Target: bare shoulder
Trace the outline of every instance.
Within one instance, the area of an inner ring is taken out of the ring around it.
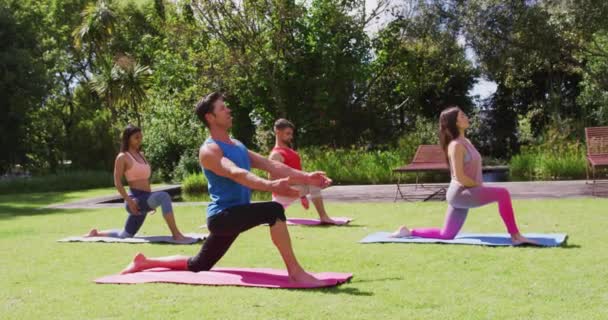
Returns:
[[[453,140],[449,143],[448,148],[448,152],[449,154],[461,151],[464,147],[463,146],[461,143],[455,140]]]
[[[128,161],[128,157],[125,152],[120,152],[116,157],[116,162],[121,162]]]
[[[282,156],[279,152],[275,151],[271,151],[270,156],[269,154],[269,159],[276,161],[284,162],[282,161],[284,160]]]
[[[202,145],[199,150],[199,158],[202,159],[211,158],[222,157],[223,153],[220,147],[215,143],[207,143],[203,145]]]

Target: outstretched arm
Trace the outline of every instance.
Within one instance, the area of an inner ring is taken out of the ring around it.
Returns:
[[[287,177],[291,178],[291,182],[295,184],[300,184],[315,185],[324,188],[330,185],[332,181],[322,172],[315,172],[309,173],[294,169],[280,162],[267,159],[255,152],[248,150],[252,167],[266,171],[273,177]]]
[[[127,203],[133,215],[140,215],[140,209],[137,203],[129,196],[124,187],[122,183],[122,177],[127,168],[126,160],[123,152],[116,157],[114,169],[114,184],[116,188],[121,196]]]
[[[280,194],[291,196],[298,196],[298,191],[289,187],[289,179],[282,179],[270,181],[257,176],[249,171],[239,167],[230,160],[224,156],[220,148],[214,144],[209,144],[202,147],[199,152],[199,160],[202,166],[207,169],[220,176],[225,177],[251,189],[274,192]]]
[[[272,151],[269,156],[269,158],[270,160],[282,163],[285,161],[282,155],[279,153],[275,151]],[[269,178],[272,179],[281,178],[277,176],[272,175],[274,174],[269,173]]]

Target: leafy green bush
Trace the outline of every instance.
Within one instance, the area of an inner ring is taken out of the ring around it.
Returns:
[[[335,184],[371,184],[394,183],[397,177],[392,173],[392,169],[408,164],[412,159],[419,145],[424,144],[438,144],[436,123],[420,118],[416,121],[415,129],[405,134],[398,139],[396,148],[384,149],[371,150],[367,148],[355,147],[348,149],[316,148],[304,148],[299,150],[305,170],[310,171],[320,170],[325,171]],[[418,176],[423,181],[444,181],[448,178],[443,174],[422,174]],[[414,174],[408,174],[401,177],[401,181],[412,182],[416,179]]]
[[[162,179],[166,181],[178,180],[182,178],[190,172],[193,162],[190,156],[197,153],[199,146],[205,141],[205,133],[200,124],[195,123],[194,116],[191,110],[185,108],[181,109],[177,108],[172,109],[161,105],[155,105],[149,109],[153,110],[146,117],[146,124],[144,127],[144,149],[146,156],[150,161],[154,171],[161,175]],[[181,176],[177,177],[173,176],[178,167],[180,171],[176,172]]]
[[[150,91],[146,102],[143,126],[145,150],[155,171],[160,173],[164,181],[178,181],[184,179],[188,174],[197,172],[193,159],[198,153],[198,149],[205,140],[207,135],[202,123],[194,113],[194,106],[203,94],[210,91],[203,83],[199,83],[196,77],[191,76],[200,72],[192,60],[194,56],[179,52],[169,48],[147,53],[155,56],[154,72]]]
[[[533,180],[535,176],[535,171],[537,160],[537,155],[532,153],[523,153],[523,152],[518,155],[512,156],[509,166],[510,172],[510,176],[512,180]]]
[[[308,171],[325,171],[335,184],[377,184],[394,183],[398,178],[392,173],[392,169],[405,165],[411,161],[414,152],[410,154],[411,150],[405,150],[367,151],[363,149],[333,149],[319,148],[317,149],[305,149],[300,152],[302,158],[304,169]],[[427,182],[446,181],[448,175],[442,174],[419,174],[419,180]],[[414,174],[408,174],[401,177],[401,182],[412,182],[416,179]]]
[[[583,152],[578,152],[557,154],[545,151],[534,151],[536,152],[523,153],[512,158],[510,164],[510,175],[512,180],[548,180],[571,179],[581,179],[585,178],[585,171],[586,161]]]
[[[199,161],[197,152],[192,152],[188,149],[181,157],[178,163],[173,172],[172,176],[174,181],[184,181],[188,177],[193,174],[201,172],[201,167]]]
[[[585,170],[586,160],[583,152],[573,152],[569,153],[558,154],[548,153],[539,154],[539,163],[537,175],[542,180],[573,179],[580,179],[585,178]]]
[[[183,180],[182,185],[182,196],[192,196],[207,193],[207,180],[203,173],[197,173],[196,174],[192,174],[188,176]]]
[[[586,172],[585,146],[578,140],[572,136],[574,130],[570,130],[566,123],[560,126],[554,125],[549,128],[542,137],[538,139],[536,145],[524,148],[520,154],[512,157],[510,164],[510,174],[513,180],[546,180],[569,179],[580,179],[585,178]]]
[[[187,176],[182,183],[182,198],[186,201],[210,201],[208,190],[207,180],[203,173],[196,173]],[[252,194],[252,201],[267,201],[271,200],[271,194],[267,192],[262,192],[254,191]]]
[[[338,149],[313,148],[300,151],[305,170],[310,171],[314,171],[318,170],[325,171],[329,177],[337,184],[373,183],[371,184],[384,183],[392,181],[392,174],[391,169],[402,164],[402,160],[398,153],[394,151],[366,151],[362,149]]]

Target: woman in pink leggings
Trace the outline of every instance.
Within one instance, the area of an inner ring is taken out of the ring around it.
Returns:
[[[465,221],[469,209],[497,202],[500,215],[515,245],[526,243],[536,244],[535,242],[524,237],[519,231],[515,219],[509,192],[505,188],[483,186],[482,177],[482,159],[477,150],[465,136],[465,132],[469,125],[469,118],[457,107],[450,107],[441,113],[439,122],[441,146],[448,156],[448,161],[452,178],[447,193],[448,207],[443,228],[417,228],[410,230],[404,225],[391,235],[397,237],[417,236],[425,238],[452,239],[457,235]]]

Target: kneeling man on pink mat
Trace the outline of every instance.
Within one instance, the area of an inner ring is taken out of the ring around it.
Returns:
[[[225,105],[223,97],[220,93],[214,92],[200,100],[195,109],[198,118],[209,128],[210,136],[200,148],[199,159],[208,182],[208,186],[211,200],[207,210],[207,224],[210,234],[197,255],[193,257],[176,256],[157,258],[148,258],[141,254],[137,254],[132,262],[122,273],[131,273],[159,267],[175,270],[187,270],[195,272],[210,270],[227,251],[240,233],[259,225],[268,223],[272,240],[285,262],[290,282],[310,286],[323,286],[324,282],[307,273],[298,262],[292,248],[283,206],[276,202],[250,203],[251,189],[272,192],[278,195],[290,197],[299,197],[299,191],[291,187],[293,184],[314,186],[318,188],[325,188],[331,184],[331,180],[322,172],[306,173],[269,159],[249,150],[239,141],[230,137],[228,132],[232,124],[231,110]],[[251,172],[251,168],[257,168],[268,172],[272,176],[279,176],[284,178],[273,180],[267,180],[259,177]]]

